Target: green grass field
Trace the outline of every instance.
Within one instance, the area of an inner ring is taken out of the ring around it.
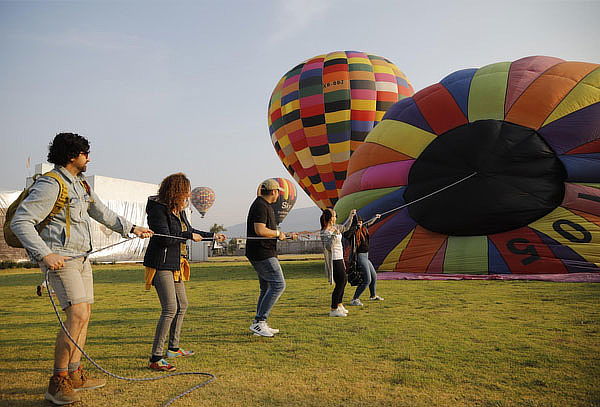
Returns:
[[[270,325],[282,331],[276,338],[255,337],[247,330],[253,316],[258,289],[254,271],[247,262],[213,262],[194,265],[188,288],[190,306],[184,327],[182,346],[197,351],[195,357],[177,361],[178,371],[207,371],[217,375],[218,380],[176,402],[174,406],[506,406],[600,406],[600,284],[481,281],[380,281],[378,292],[386,301],[379,303],[365,301],[364,308],[351,307],[348,318],[327,317],[331,288],[324,277],[321,260],[282,262],[288,287],[269,319]],[[43,397],[52,365],[52,350],[58,325],[48,298],[35,296],[35,287],[40,281],[40,270],[0,270],[0,347],[2,358],[0,377],[0,406],[48,406]],[[141,265],[95,266],[95,301],[86,350],[105,368],[120,375],[139,377],[161,375],[146,368],[160,306],[154,291],[144,292]],[[156,406],[196,384],[200,378],[185,375],[155,382],[130,383],[110,378],[106,388],[84,392],[79,406]],[[350,299],[354,288],[347,286],[346,299]]]

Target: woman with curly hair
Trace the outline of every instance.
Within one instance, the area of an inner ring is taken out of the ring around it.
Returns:
[[[144,258],[146,290],[154,286],[160,300],[162,311],[156,327],[149,368],[161,371],[174,371],[176,367],[165,360],[164,345],[168,335],[168,348],[166,352],[166,358],[186,357],[195,354],[190,350],[185,350],[179,346],[181,328],[188,304],[184,282],[189,280],[190,275],[186,239],[190,239],[197,242],[205,238],[215,238],[223,241],[225,235],[199,231],[193,228],[188,221],[185,212],[191,193],[191,185],[189,180],[182,172],[167,176],[160,184],[158,195],[149,197],[146,208],[148,223],[155,233],[174,237],[154,236],[150,239]]]

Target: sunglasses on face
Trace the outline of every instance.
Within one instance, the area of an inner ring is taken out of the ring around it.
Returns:
[[[82,151],[82,152],[79,153],[83,155],[87,158],[89,158],[89,153],[90,153],[89,151],[85,152]]]

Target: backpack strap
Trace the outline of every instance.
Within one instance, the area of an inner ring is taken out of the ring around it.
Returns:
[[[61,211],[63,207],[66,208],[66,227],[65,229],[67,240],[70,236],[70,209],[68,203],[69,200],[68,195],[68,188],[62,176],[52,170],[42,175],[50,177],[54,179],[58,182],[60,187],[58,196],[56,201],[51,211],[48,215],[37,227],[38,232],[45,228],[56,215]]]

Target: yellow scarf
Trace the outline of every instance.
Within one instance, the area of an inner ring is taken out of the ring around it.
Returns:
[[[180,259],[180,270],[174,270],[173,273],[174,281],[189,281],[190,277],[190,266],[188,260],[182,257]],[[145,267],[145,290],[150,290],[156,271],[156,269],[148,267]]]

